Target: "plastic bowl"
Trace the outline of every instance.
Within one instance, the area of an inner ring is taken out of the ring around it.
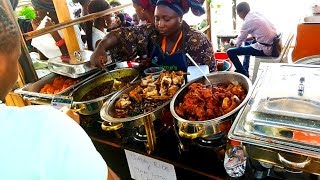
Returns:
[[[231,67],[231,63],[225,60],[218,60],[219,62],[223,62],[223,68],[220,70],[217,71],[229,71]]]
[[[161,67],[152,67],[145,69],[144,72],[146,76],[151,75],[155,77],[157,77],[161,74],[160,73],[164,71],[165,69]]]

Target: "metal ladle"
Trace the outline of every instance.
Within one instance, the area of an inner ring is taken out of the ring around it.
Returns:
[[[194,60],[187,52],[186,55],[193,64],[197,67],[204,77],[209,83],[209,84],[212,88],[212,83],[211,82],[206,75]]]

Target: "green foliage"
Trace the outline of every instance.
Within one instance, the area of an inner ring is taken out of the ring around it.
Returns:
[[[207,25],[208,27],[208,23],[206,19],[203,19],[201,22],[194,26],[192,27],[198,30],[200,30],[206,27]]]
[[[23,16],[27,19],[31,19],[31,20],[36,18],[36,13],[34,9],[33,8],[33,7],[28,6],[24,6],[18,13],[19,16]]]
[[[107,0],[108,3],[115,2],[120,3],[120,1],[118,0]]]

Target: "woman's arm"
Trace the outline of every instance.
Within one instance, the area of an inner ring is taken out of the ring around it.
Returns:
[[[90,58],[90,62],[91,66],[95,66],[101,68],[102,68],[107,61],[107,55],[106,50],[107,50],[113,47],[119,43],[120,41],[118,37],[116,36],[111,32],[105,36],[100,42],[94,51]]]
[[[69,56],[68,50],[67,49],[66,44],[64,44],[60,46],[57,47],[60,49],[62,55],[65,56]],[[50,33],[55,41],[56,42],[60,41],[62,39],[59,33],[57,32],[59,31],[55,31]],[[48,27],[53,25],[52,21],[49,18],[46,23],[45,27]]]
[[[119,28],[111,32],[104,37],[100,42],[93,53],[90,58],[90,62],[92,66],[103,67],[104,63],[107,62],[107,56],[106,51],[111,49],[115,50],[114,48],[116,47],[117,56],[118,55],[125,57],[128,55],[132,55],[139,51],[143,51],[146,55],[148,41],[150,34],[154,32],[154,26],[137,26],[135,27],[127,27]],[[129,59],[124,59],[124,61],[131,60]]]

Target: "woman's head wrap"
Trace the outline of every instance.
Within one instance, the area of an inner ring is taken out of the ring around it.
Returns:
[[[192,13],[197,16],[200,16],[204,14],[205,12],[204,8],[202,6],[204,2],[204,0],[158,0],[156,5],[162,5],[167,6],[173,10],[180,16],[181,16],[187,13],[191,7],[191,9]]]
[[[43,11],[52,12],[56,12],[55,9],[54,5],[52,0],[31,0],[32,5],[36,8],[39,8],[45,10]]]
[[[132,0],[132,2],[139,5],[144,9],[151,12],[154,12],[156,4],[157,1],[155,0]]]

